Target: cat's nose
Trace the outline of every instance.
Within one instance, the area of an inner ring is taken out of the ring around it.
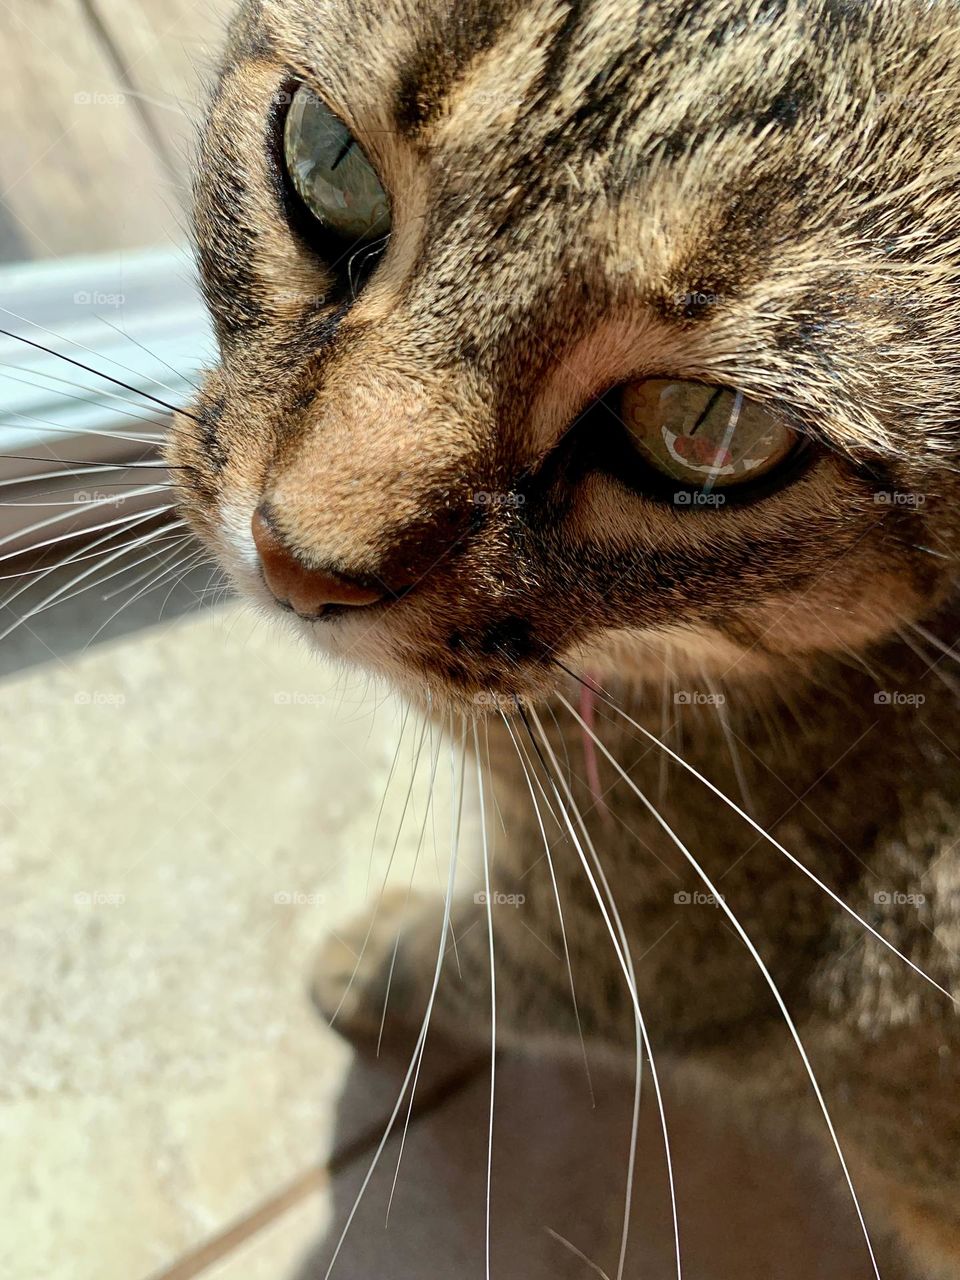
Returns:
[[[363,607],[379,602],[387,592],[357,583],[327,570],[308,567],[285,543],[259,508],[252,518],[252,532],[266,583],[279,604],[288,606],[298,614],[310,618],[319,616],[327,606]]]

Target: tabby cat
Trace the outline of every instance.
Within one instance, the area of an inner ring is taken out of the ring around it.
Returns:
[[[358,973],[331,945],[317,970],[316,1000],[357,1038],[379,1025],[389,972],[392,1008],[419,1047],[428,1003],[431,1031],[462,1042],[490,1038],[490,953],[486,928],[466,929],[478,911],[495,932],[498,1042],[530,1044],[576,1037],[679,1057],[716,1097],[819,1133],[840,1182],[863,1205],[864,1274],[960,1278],[960,724],[954,635],[960,446],[960,7],[939,0],[244,0],[236,19],[198,154],[195,218],[201,271],[222,354],[190,412],[177,416],[170,449],[184,512],[242,592],[335,657],[381,675],[487,752],[509,839],[497,849],[487,902],[452,905],[461,973],[434,985],[445,904],[424,900],[393,963],[397,906],[382,903]],[[524,910],[497,911],[490,902],[522,891]],[[554,965],[534,934],[571,963]]]

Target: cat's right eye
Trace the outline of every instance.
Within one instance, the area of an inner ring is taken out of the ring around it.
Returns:
[[[797,451],[799,438],[775,411],[730,388],[689,381],[649,380],[630,383],[622,390],[621,407],[623,419],[642,455],[655,470],[669,479],[694,488],[731,488],[766,475]]]
[[[295,93],[287,115],[284,131],[284,160],[291,181],[304,205],[325,229],[347,242],[368,242],[384,237],[390,231],[391,219],[389,199],[371,163],[350,131],[309,87],[302,85]]]

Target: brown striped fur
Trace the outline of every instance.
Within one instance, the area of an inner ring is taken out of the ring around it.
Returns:
[[[250,518],[260,502],[300,557],[402,593],[388,609],[299,626],[328,653],[384,675],[421,701],[474,713],[495,693],[544,700],[570,684],[553,659],[588,669],[739,802],[938,981],[960,995],[960,743],[952,662],[930,644],[953,644],[960,449],[960,199],[960,7],[903,0],[249,0],[241,6],[204,132],[195,187],[198,256],[223,355],[189,417],[178,418],[171,453],[188,468],[181,504],[243,592],[275,613],[251,545]],[[872,1202],[871,1225],[906,1248],[905,1275],[960,1278],[960,1031],[955,1011],[704,791],[609,718],[601,734],[716,876],[783,987]],[[662,833],[606,768],[608,819],[594,803],[573,734],[575,793],[602,845],[639,965],[640,993],[655,1040],[754,1105],[815,1126],[819,1119],[765,986],[722,919],[673,902],[678,888],[696,888]],[[703,511],[652,500],[604,394],[644,376],[699,379],[734,387],[778,407],[812,443],[806,465],[758,497]],[[284,192],[277,141],[284,102],[295,82],[309,82],[355,133],[392,197],[393,233],[381,257],[330,264],[310,244]],[[533,1040],[571,1031],[562,970],[549,975],[529,929],[556,940],[553,893],[539,871],[526,880],[527,930],[498,919],[505,1033]],[[632,1043],[632,1023],[614,959],[570,849],[555,832],[586,1025],[597,1038]],[[511,744],[493,741],[513,826],[496,872],[505,889],[536,861],[538,836]],[[439,1024],[481,1032],[485,954],[466,945],[464,980],[437,1007]],[[438,914],[432,904],[396,975],[416,1010]],[[358,1028],[381,993],[376,948],[349,1012]],[[318,980],[321,1004],[336,1004],[343,975],[332,953]],[[690,690],[722,692],[722,710],[674,700]],[[923,695],[923,704],[877,704],[877,690]],[[877,893],[925,898],[887,910]]]

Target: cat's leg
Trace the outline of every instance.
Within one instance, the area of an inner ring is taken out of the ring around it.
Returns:
[[[499,877],[489,915],[482,894],[454,904],[443,949],[442,970],[433,1000],[429,1035],[463,1047],[489,1045],[492,1001],[490,925],[492,917],[498,1043],[567,1042],[581,1033],[620,1043],[629,1031],[627,997],[598,999],[594,990],[580,989],[575,1007],[559,918],[550,919],[549,908],[555,904],[548,884],[546,907],[528,879],[520,883]],[[442,897],[408,897],[404,891],[387,894],[371,913],[330,936],[320,950],[311,979],[311,992],[318,1009],[346,1038],[361,1046],[380,1042],[406,1052],[415,1042],[434,988],[444,913]],[[613,951],[601,947],[590,958],[589,986],[618,991],[615,969],[605,965],[608,953],[614,966]],[[582,968],[583,928],[577,930],[577,952]]]

